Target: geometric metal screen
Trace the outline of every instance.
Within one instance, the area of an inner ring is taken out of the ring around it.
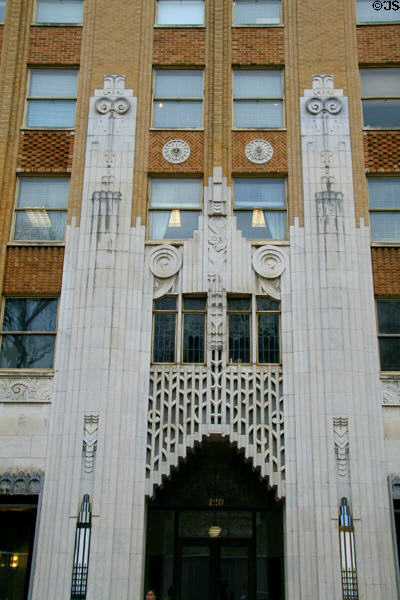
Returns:
[[[84,494],[81,509],[78,518],[76,531],[74,557],[72,577],[71,600],[80,599],[85,599],[87,591],[88,568],[90,543],[91,523],[90,498],[88,494]]]
[[[358,600],[358,588],[355,551],[354,532],[350,511],[347,502],[347,498],[343,497],[341,501],[339,520],[339,531],[340,549],[341,565],[343,600]]]

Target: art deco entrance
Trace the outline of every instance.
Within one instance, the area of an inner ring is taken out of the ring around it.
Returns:
[[[239,453],[225,442],[207,441],[202,444],[157,492],[155,497],[148,505],[146,571],[145,586],[154,590],[159,600],[283,600],[283,544],[282,505],[275,500],[274,494],[243,459]]]

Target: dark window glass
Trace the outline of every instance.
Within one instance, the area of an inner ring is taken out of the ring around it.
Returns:
[[[155,310],[176,310],[176,306],[177,300],[175,297],[165,297],[161,299],[154,302],[154,306]]]
[[[229,316],[229,363],[250,363],[250,314],[231,313]]]
[[[379,334],[400,334],[400,300],[377,300],[378,314],[378,318]]]
[[[258,362],[263,363],[280,363],[279,333],[279,315],[273,314],[262,313],[258,315]]]
[[[157,363],[170,363],[175,362],[175,339],[176,315],[169,313],[156,313],[154,316],[154,326],[153,349],[153,361]]]
[[[361,69],[362,99],[364,123],[364,127],[381,128],[400,127],[400,68],[385,68],[383,69]]]
[[[381,369],[383,371],[400,371],[400,300],[377,300],[378,329]]]
[[[251,299],[249,298],[229,298],[228,301],[228,310],[233,311],[250,311],[251,309]]]
[[[204,349],[205,327],[205,314],[196,314],[184,313],[183,340],[183,363],[200,363],[204,362]]]
[[[5,305],[0,362],[0,368],[52,368],[53,364],[55,341],[57,309],[57,299],[7,299]]]

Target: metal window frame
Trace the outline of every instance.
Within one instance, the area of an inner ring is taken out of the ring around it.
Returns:
[[[77,94],[74,96],[57,97],[49,96],[31,96],[30,91],[31,87],[32,73],[35,71],[72,71],[76,72],[77,76],[77,89],[78,91],[79,79],[79,67],[61,67],[49,66],[43,65],[45,66],[31,67],[28,70],[27,85],[27,89],[25,105],[25,113],[24,118],[25,128],[32,130],[65,130],[69,131],[74,130],[76,117]],[[28,125],[28,114],[29,102],[32,101],[74,101],[75,105],[74,122],[73,126],[48,126],[43,125],[37,126]]]
[[[84,1],[80,0],[82,5],[82,20],[79,22],[69,22],[59,21],[55,22],[39,21],[37,19],[38,10],[39,6],[39,2],[42,0],[35,0],[34,11],[33,10],[34,18],[34,24],[40,25],[53,26],[61,26],[59,25],[68,26],[81,26],[83,22],[83,15]]]
[[[205,26],[205,0],[198,0],[202,2],[203,8],[203,22],[200,24],[189,24],[191,23],[183,24],[161,24],[158,22],[159,12],[159,3],[160,1],[165,2],[169,0],[156,0],[155,17],[155,26],[158,27],[189,27],[200,28]],[[190,0],[182,0],[186,2]]]
[[[151,117],[152,129],[159,131],[167,130],[186,131],[192,131],[190,130],[200,131],[204,129],[204,123],[205,77],[204,75],[205,71],[204,67],[198,68],[185,66],[184,68],[180,67],[174,68],[154,68],[153,71]],[[182,101],[193,101],[202,103],[202,117],[200,126],[190,126],[186,127],[174,126],[158,126],[154,125],[154,106],[156,101],[173,101],[177,102]],[[202,73],[202,97],[160,97],[155,94],[157,72],[167,72],[171,71],[197,71]]]
[[[257,365],[282,365],[282,346],[281,342],[282,338],[281,323],[281,313],[282,315],[281,306],[281,301],[270,297],[271,296],[256,294],[255,297],[256,331],[256,352],[255,356]],[[259,315],[263,314],[273,314],[278,316],[279,345],[279,361],[275,363],[275,362],[264,363],[259,361]],[[278,302],[279,308],[275,310],[261,310],[257,308],[257,298],[268,298],[275,302]]]
[[[386,71],[390,69],[398,69],[400,77],[400,68],[396,66],[388,66],[384,67],[380,66],[376,67],[361,66],[359,69],[360,84],[361,94],[361,113],[363,117],[363,129],[367,131],[379,130],[388,131],[392,130],[396,131],[400,129],[400,124],[398,125],[386,126],[388,125],[379,126],[375,126],[365,125],[364,122],[363,110],[364,108],[364,101],[373,100],[400,100],[400,95],[390,95],[386,96],[382,95],[372,96],[364,95],[362,88],[362,71],[373,70],[382,72]]]
[[[232,25],[235,27],[272,27],[281,26],[283,22],[283,10],[282,1],[278,0],[280,6],[279,23],[244,23],[246,24],[239,23],[239,24],[235,22],[235,5],[237,2],[241,2],[241,0],[233,0],[232,7]]]
[[[285,128],[285,87],[284,68],[263,68],[258,65],[253,68],[232,68],[232,108],[231,106],[232,114],[232,130],[253,130],[258,131],[281,130]],[[282,122],[280,127],[272,126],[271,127],[243,126],[236,125],[235,120],[235,102],[246,101],[272,101],[276,100],[280,101],[282,110],[281,119]],[[280,72],[281,76],[281,96],[277,97],[273,96],[263,97],[247,97],[235,96],[235,91],[234,80],[236,72],[249,72],[251,71],[258,71],[266,73],[271,72]]]
[[[376,319],[377,335],[378,341],[379,363],[381,373],[389,374],[400,373],[400,368],[395,371],[388,371],[382,369],[379,342],[380,339],[400,339],[400,333],[396,334],[386,334],[380,333],[379,327],[378,310],[378,302],[387,300],[388,301],[397,301],[399,304],[399,310],[400,308],[400,298],[386,297],[376,297],[375,300]]]

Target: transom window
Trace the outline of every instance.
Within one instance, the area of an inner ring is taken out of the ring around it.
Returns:
[[[203,84],[203,72],[196,70],[157,70],[155,74],[154,107],[154,126],[161,128],[197,128],[202,126]]]
[[[363,114],[365,127],[390,129],[400,127],[400,68],[388,68],[386,69],[362,69],[361,74]]]
[[[69,178],[36,178],[28,177],[19,179],[19,185],[17,205],[15,211],[14,240],[63,240],[65,228],[69,183]]]
[[[4,312],[2,330],[2,338],[0,356],[0,368],[24,369],[52,368],[53,363],[56,334],[57,306],[58,300],[54,298],[6,298],[4,305]]]
[[[158,0],[157,21],[157,25],[204,25],[204,4],[203,0]]]
[[[74,125],[77,84],[77,77],[78,73],[76,70],[46,69],[32,69],[30,73],[30,81],[28,101],[27,122],[27,126],[32,127],[58,128],[63,127],[73,127]]]
[[[400,177],[380,177],[378,178],[368,178],[370,210],[371,232],[372,240],[387,241],[400,241]]]
[[[251,239],[285,239],[286,233],[285,185],[283,179],[268,179],[236,178],[234,181],[234,212],[236,216],[238,227],[246,238]]]
[[[74,24],[80,24],[82,21],[83,0],[37,0],[37,10],[36,23],[51,23]]]
[[[357,19],[359,23],[368,22],[377,22],[400,21],[400,3],[389,0],[383,1],[380,10],[374,9],[374,2],[371,0],[357,0]],[[394,8],[396,4],[398,8]]]
[[[228,363],[250,363],[253,355],[257,363],[266,364],[280,363],[280,303],[268,297],[263,296],[253,297],[248,296],[244,297],[228,297],[228,330],[229,334],[228,347]]]
[[[4,22],[5,16],[6,0],[0,0],[0,22]]]
[[[234,24],[239,25],[263,25],[276,24],[280,23],[280,0],[234,0]]]
[[[377,301],[378,333],[381,369],[383,371],[400,371],[400,300],[392,300],[386,299]]]
[[[278,128],[282,127],[282,92],[281,71],[263,70],[236,70],[234,73],[234,126],[240,128]]]
[[[185,296],[167,296],[153,302],[153,363],[173,363],[177,362],[188,363],[205,363],[205,336],[206,302],[205,297]],[[176,341],[180,339],[181,345]]]
[[[153,239],[182,239],[192,237],[194,230],[198,228],[198,221],[201,210],[202,180],[187,178],[153,178],[151,181],[150,196],[149,237]]]

